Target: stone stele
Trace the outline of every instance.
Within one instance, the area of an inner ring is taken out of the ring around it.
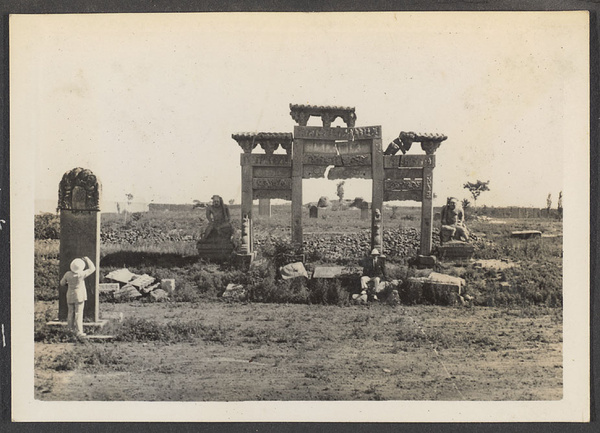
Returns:
[[[59,185],[59,198],[58,207],[60,211],[60,260],[59,271],[61,278],[70,268],[70,264],[73,259],[86,256],[90,258],[96,267],[96,271],[85,280],[87,299],[84,309],[84,319],[94,322],[99,322],[99,299],[100,219],[100,209],[99,205],[101,186],[97,178],[89,169],[75,168],[64,174]],[[63,321],[67,319],[66,286],[59,288],[59,320]]]

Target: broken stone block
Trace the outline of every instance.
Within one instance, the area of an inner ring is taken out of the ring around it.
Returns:
[[[507,282],[500,282],[500,288],[504,290],[507,290],[511,288],[511,285]]]
[[[174,294],[175,288],[175,280],[173,279],[163,279],[160,284],[161,289],[165,290],[170,295]]]
[[[304,277],[308,278],[308,275],[303,263],[301,262],[297,262],[295,263],[291,263],[281,267],[279,269],[282,279],[286,280],[299,277]]]
[[[100,283],[98,286],[100,294],[101,293],[112,293],[119,289],[121,284],[117,283]]]
[[[122,301],[127,300],[133,300],[141,297],[142,295],[135,287],[129,284],[127,284],[121,288],[113,293],[114,299]]]
[[[401,302],[400,301],[398,290],[392,290],[386,301],[389,305],[397,305]]]
[[[135,287],[139,290],[141,290],[151,285],[155,282],[156,279],[146,274],[140,276],[138,276],[128,283],[132,285]]]
[[[359,304],[366,304],[368,300],[368,297],[366,293],[362,293],[360,294],[353,294],[352,297],[354,303]]]
[[[158,281],[157,283],[141,288],[140,290],[143,294],[147,294],[150,293],[159,288],[160,284]]]
[[[416,261],[416,265],[419,269],[428,268],[432,268],[435,266],[436,262],[436,257],[434,256],[417,255]]]
[[[168,299],[168,293],[165,291],[161,289],[157,289],[150,292],[150,296],[152,300],[156,302],[163,301]]]
[[[222,296],[225,299],[236,301],[243,301],[247,299],[247,291],[242,285],[230,283],[226,288]]]
[[[464,289],[466,285],[466,281],[462,278],[452,276],[435,272],[432,272],[428,278],[428,282],[433,285],[446,285],[453,286],[457,292],[457,294],[461,294]]]
[[[121,283],[125,284],[134,279],[138,275],[131,273],[128,269],[124,268],[123,269],[119,269],[111,272],[107,275],[106,274],[106,278]]]

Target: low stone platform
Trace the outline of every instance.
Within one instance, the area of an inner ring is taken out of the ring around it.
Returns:
[[[108,322],[108,320],[103,319],[95,322],[83,322],[84,329],[87,328],[91,328],[102,329]],[[67,321],[50,321],[46,323],[49,326],[56,326],[67,327]]]
[[[330,279],[341,278],[345,278],[353,276],[361,275],[361,268],[357,267],[337,266],[317,266],[314,270],[312,278]]]
[[[234,250],[234,244],[227,240],[223,240],[225,241],[207,242],[199,241],[197,244],[197,250],[200,257],[205,259],[212,260],[225,260],[230,259],[232,255]]]
[[[542,233],[541,231],[533,230],[526,230],[522,231],[515,231],[511,233],[511,237],[515,238],[524,239],[536,238],[540,238],[542,237]]]
[[[468,243],[460,241],[449,241],[439,246],[437,252],[439,259],[460,260],[466,260],[471,258],[474,252],[474,246]]]

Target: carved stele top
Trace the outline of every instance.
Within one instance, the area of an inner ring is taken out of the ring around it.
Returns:
[[[322,117],[323,127],[330,127],[337,117],[340,117],[345,123],[347,127],[354,127],[356,120],[355,107],[331,106],[301,105],[299,104],[290,104],[290,114],[294,121],[300,126],[306,126],[310,116]]]
[[[59,185],[59,194],[58,209],[65,210],[100,211],[99,203],[100,199],[101,186],[97,178],[90,170],[77,167],[65,173],[62,178]]]
[[[293,137],[292,133],[257,132],[259,133],[244,133],[232,134],[232,138],[236,140],[245,153],[251,153],[254,148],[259,144],[268,155],[273,154],[280,144],[287,154],[290,154]]]

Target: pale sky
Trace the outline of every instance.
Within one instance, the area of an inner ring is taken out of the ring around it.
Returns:
[[[470,197],[462,185],[467,181],[490,180],[490,191],[482,194],[477,204],[492,206],[512,205],[545,207],[548,193],[552,194],[554,205],[563,186],[563,152],[589,147],[587,15],[579,13],[451,13],[203,14],[59,15],[11,17],[11,145],[33,150],[35,200],[48,200],[53,210],[62,173],[78,166],[91,169],[102,181],[104,210],[132,193],[136,202],[191,203],[195,198],[206,202],[214,193],[241,202],[240,149],[230,134],[251,131],[293,132],[294,123],[289,114],[289,103],[356,106],[357,126],[382,125],[384,149],[401,131],[443,133],[449,137],[437,151],[437,166],[434,171],[435,205],[441,205],[447,196]],[[305,180],[303,202],[315,201],[323,194],[335,199],[336,181]],[[371,182],[367,180],[346,181],[346,196],[371,198]],[[409,153],[423,153],[416,143]]]

